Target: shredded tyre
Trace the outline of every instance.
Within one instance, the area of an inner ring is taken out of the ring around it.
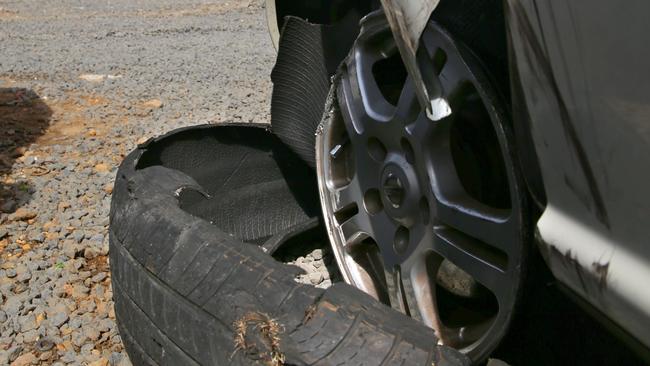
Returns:
[[[462,365],[468,360],[456,351],[437,345],[437,339],[431,329],[387,307],[348,285],[338,284],[323,290],[294,282],[297,269],[274,260],[258,244],[312,219],[315,214],[311,193],[316,190],[312,171],[274,136],[259,126],[203,126],[176,131],[142,145],[124,160],[117,174],[110,216],[110,261],[117,322],[127,351],[135,365],[247,365],[251,364],[292,365]],[[239,194],[239,205],[227,206],[229,190]],[[242,222],[238,225],[227,222],[226,217],[239,217]]]

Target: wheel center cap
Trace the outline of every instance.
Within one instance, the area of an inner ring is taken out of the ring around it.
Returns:
[[[393,173],[388,173],[385,178],[383,184],[383,190],[384,194],[388,200],[394,208],[398,208],[403,204],[405,194],[404,190],[404,186],[402,181],[399,176]]]
[[[411,165],[404,159],[400,156],[394,155],[388,158],[388,162],[384,167],[379,179],[379,187],[384,207],[388,215],[394,219],[405,224],[411,221],[410,217],[413,215],[413,211],[417,206],[416,202],[419,198],[419,187],[417,177]]]

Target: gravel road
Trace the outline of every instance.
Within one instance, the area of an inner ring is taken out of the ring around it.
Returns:
[[[106,2],[80,0],[0,1],[0,225],[0,365],[58,364],[130,365],[115,326],[108,258],[107,229],[112,183],[119,161],[139,142],[177,127],[209,122],[268,122],[271,85],[269,76],[275,55],[266,30],[261,0],[212,1],[116,0]],[[316,249],[313,255],[299,256],[294,263],[315,274],[301,276],[301,280],[323,287],[329,285],[330,277],[322,258],[328,254]]]

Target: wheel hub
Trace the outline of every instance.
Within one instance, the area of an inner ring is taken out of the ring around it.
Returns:
[[[336,87],[339,112],[330,114],[317,137],[317,165],[324,216],[336,258],[345,280],[390,306],[433,327],[442,342],[462,349],[475,360],[483,359],[496,345],[507,329],[519,288],[524,235],[521,230],[523,200],[510,151],[507,126],[495,98],[476,60],[433,22],[426,29],[421,42],[428,56],[429,76],[438,77],[453,114],[442,120],[432,123],[419,107],[411,81],[394,66],[399,57],[382,13],[365,17],[360,35]],[[382,64],[387,64],[391,67],[383,71]]]
[[[395,220],[407,225],[411,225],[413,220],[412,213],[414,206],[417,202],[420,192],[417,176],[412,166],[410,166],[402,156],[394,155],[389,157],[383,167],[378,169],[377,173],[380,178],[378,184],[381,188],[383,204],[385,210],[388,215]]]
[[[393,208],[398,209],[403,204],[405,194],[404,190],[404,186],[401,179],[398,175],[390,171],[384,175],[383,191],[386,199],[391,205]]]

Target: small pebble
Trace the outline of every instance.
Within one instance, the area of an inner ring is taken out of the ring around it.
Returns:
[[[313,272],[308,275],[310,280],[311,284],[315,285],[320,283],[323,279],[323,277],[322,273],[318,272]]]
[[[58,328],[66,322],[67,322],[69,318],[67,314],[63,312],[58,312],[51,318],[50,319],[50,324],[53,326]]]
[[[36,342],[35,347],[39,352],[43,352],[48,351],[54,347],[54,342],[49,338],[45,337],[40,339]]]

